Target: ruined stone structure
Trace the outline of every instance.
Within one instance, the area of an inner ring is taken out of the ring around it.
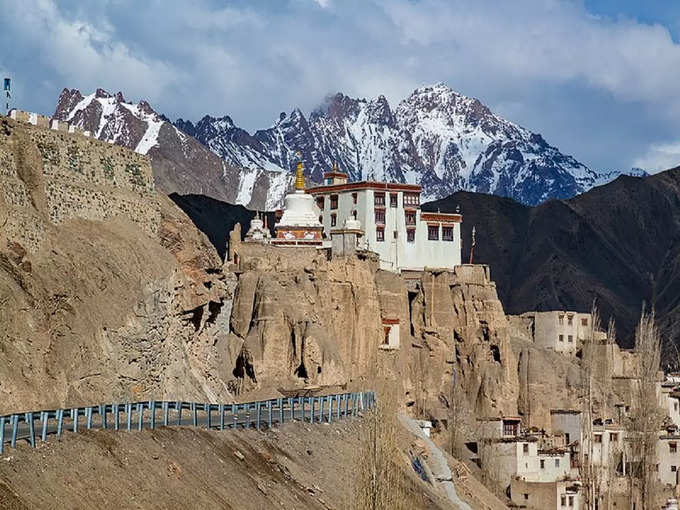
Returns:
[[[48,408],[106,400],[152,398],[232,398],[226,384],[234,377],[228,367],[232,362],[219,328],[226,314],[227,330],[234,282],[233,275],[221,273],[219,256],[189,220],[168,198],[155,193],[148,160],[130,151],[78,135],[0,118],[0,348],[4,362],[0,366],[0,412],[6,413],[32,407]]]
[[[15,238],[31,251],[38,251],[45,237],[42,221],[34,215],[35,206],[43,206],[51,223],[57,225],[75,218],[101,221],[121,216],[136,223],[150,235],[157,234],[160,221],[160,207],[150,202],[154,189],[151,167],[145,157],[128,150],[74,134],[29,126],[21,123],[11,123],[4,119],[4,131],[0,132],[0,183],[3,201],[14,210],[6,219],[5,229],[9,237]]]

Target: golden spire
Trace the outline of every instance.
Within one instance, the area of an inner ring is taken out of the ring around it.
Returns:
[[[305,181],[303,173],[304,166],[302,162],[302,156],[300,152],[297,152],[298,159],[297,166],[295,186],[295,189],[301,191],[305,191]]]
[[[339,172],[337,161],[334,161],[332,170],[336,173]]]

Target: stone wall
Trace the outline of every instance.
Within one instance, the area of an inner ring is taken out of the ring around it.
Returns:
[[[151,235],[157,233],[160,220],[159,206],[149,200],[155,192],[151,168],[146,157],[123,148],[74,134],[34,126],[2,117],[0,129],[0,186],[3,202],[13,211],[5,220],[5,234],[10,238],[15,238],[32,253],[39,249],[44,238],[44,228],[35,213],[42,214],[53,224],[57,225],[76,218],[101,221],[121,216],[134,222]]]

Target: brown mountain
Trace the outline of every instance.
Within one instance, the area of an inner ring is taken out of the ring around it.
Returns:
[[[463,259],[469,258],[472,226],[477,227],[474,262],[489,264],[507,313],[518,313],[530,310],[567,309],[587,311],[596,298],[605,322],[611,315],[615,318],[620,340],[625,346],[632,346],[635,325],[643,302],[655,309],[666,340],[680,344],[680,167],[646,178],[622,176],[610,183],[568,200],[552,200],[535,207],[527,207],[511,200],[494,196],[462,192],[423,205],[424,210],[452,211],[460,205],[463,215]]]

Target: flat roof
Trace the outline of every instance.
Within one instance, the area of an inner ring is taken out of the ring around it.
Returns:
[[[384,191],[403,191],[420,193],[422,189],[421,185],[410,184],[367,181],[360,181],[358,182],[350,182],[342,184],[322,185],[310,188],[307,191],[311,194],[317,193],[346,191],[374,189]]]

